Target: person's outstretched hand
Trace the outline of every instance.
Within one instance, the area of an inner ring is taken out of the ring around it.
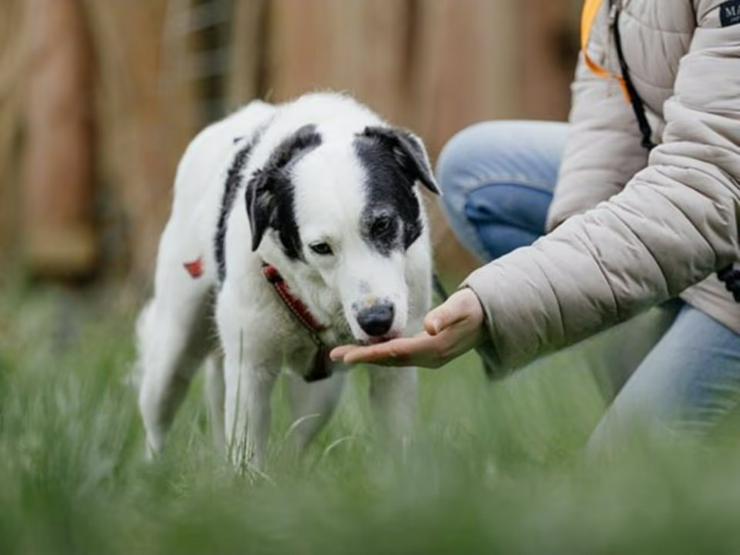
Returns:
[[[448,300],[428,313],[424,321],[425,332],[415,337],[393,339],[387,342],[370,346],[345,345],[334,348],[329,355],[334,362],[341,360],[348,364],[362,362],[393,366],[418,366],[430,368],[436,368],[459,356],[478,345],[482,341],[484,332],[484,313],[477,296],[469,289],[461,289],[450,296]]]

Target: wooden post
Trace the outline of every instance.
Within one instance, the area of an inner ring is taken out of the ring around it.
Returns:
[[[22,109],[27,76],[26,66],[29,60],[29,44],[23,0],[6,0],[3,5],[3,15],[0,19],[0,250],[3,254],[3,264],[15,263],[18,254],[17,235],[19,220],[18,208],[20,191],[20,169],[18,164],[22,123]]]
[[[413,39],[413,60],[407,111],[412,115],[414,126],[425,139],[434,159],[444,145],[455,133],[474,123],[491,119],[514,117],[520,112],[517,43],[516,27],[518,0],[436,0],[419,2],[415,27],[418,31]],[[451,284],[457,283],[479,264],[460,244],[447,225],[438,203],[435,199],[428,202],[435,256]]]
[[[578,54],[578,43],[579,17],[582,0],[571,0],[556,2],[549,0],[528,0],[519,18],[521,30],[523,62],[521,66],[521,89],[523,97],[523,109],[527,119],[566,121],[570,106],[570,86],[573,76]]]
[[[407,29],[409,15],[408,2],[401,0],[271,0],[270,5],[267,63],[267,96],[276,100],[284,100],[312,90],[331,89],[349,92],[391,120],[403,119],[404,97],[407,68]]]
[[[79,277],[89,274],[95,267],[97,246],[93,223],[93,135],[91,51],[82,11],[77,0],[28,0],[30,39],[32,43],[32,64],[28,71],[29,84],[26,107],[27,143],[23,214],[24,245],[27,265],[33,274],[45,277]]]
[[[104,2],[85,0],[95,38],[99,77],[100,143],[106,154],[101,161],[102,180],[108,184],[105,193],[109,216],[117,225],[110,225],[110,257],[129,269],[134,283],[149,283],[159,238],[170,209],[176,166],[187,144],[193,137],[199,122],[196,87],[188,64],[192,61],[187,29],[188,1],[136,0]]]
[[[233,20],[231,27],[230,56],[226,87],[226,97],[227,107],[230,111],[260,96],[264,69],[264,57],[266,48],[265,39],[267,31],[264,27],[267,21],[268,7],[265,0],[235,0]]]
[[[512,117],[518,114],[520,105],[518,91],[517,69],[519,58],[516,46],[518,42],[515,26],[518,0],[437,0],[419,3],[418,34],[415,38],[415,56],[410,109],[415,111],[415,118],[434,155],[458,131],[471,124],[488,119]]]

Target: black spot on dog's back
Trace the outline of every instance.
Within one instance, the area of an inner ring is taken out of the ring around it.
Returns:
[[[242,178],[242,172],[247,163],[253,148],[256,141],[253,141],[238,150],[228,170],[223,192],[220,211],[217,226],[215,238],[215,256],[217,267],[218,278],[219,282],[223,282],[226,274],[225,249],[225,237],[227,229],[227,218],[235,201],[236,193]]]

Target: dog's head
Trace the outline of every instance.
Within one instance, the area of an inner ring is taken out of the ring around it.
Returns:
[[[366,128],[348,140],[346,135],[320,134],[315,126],[308,124],[283,141],[273,152],[265,166],[253,174],[246,191],[246,203],[251,229],[253,250],[268,248],[265,241],[277,248],[288,267],[282,271],[295,273],[296,281],[311,284],[302,288],[310,303],[331,311],[330,305],[341,303],[343,318],[355,339],[360,342],[376,342],[403,334],[408,321],[409,295],[406,277],[407,252],[423,233],[423,213],[416,185],[420,183],[434,193],[439,193],[425,150],[419,138],[404,130],[378,126]]]

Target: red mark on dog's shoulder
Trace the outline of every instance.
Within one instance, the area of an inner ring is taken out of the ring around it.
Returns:
[[[186,270],[193,279],[200,278],[203,274],[204,269],[202,257],[200,257],[194,261],[182,263]]]

